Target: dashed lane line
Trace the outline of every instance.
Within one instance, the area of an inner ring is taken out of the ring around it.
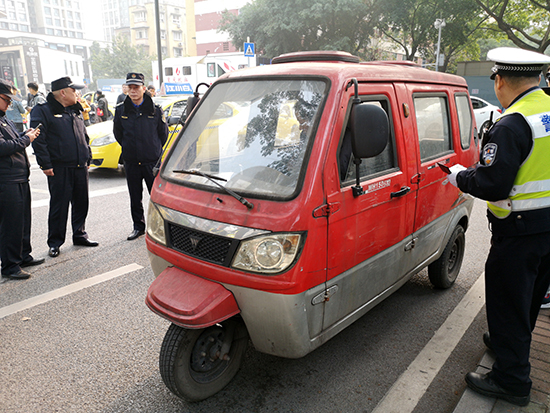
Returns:
[[[110,195],[127,191],[127,185],[124,185],[105,189],[97,190],[89,192],[89,198],[92,198],[101,196]],[[32,201],[32,208],[47,206],[49,205],[49,198],[45,199],[34,201]],[[32,190],[35,191],[37,190]]]
[[[416,358],[394,384],[372,413],[407,413],[412,412],[444,364],[484,305],[484,272],[468,292]]]
[[[93,286],[143,268],[143,266],[133,263],[122,267],[72,284],[28,299],[0,308],[0,319],[16,313],[33,307],[56,299],[79,291],[86,288]]]

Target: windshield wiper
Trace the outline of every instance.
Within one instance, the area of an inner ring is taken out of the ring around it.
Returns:
[[[224,178],[213,175],[206,174],[200,171],[196,170],[173,170],[174,173],[179,173],[195,175],[205,177],[210,179],[214,179],[223,181],[227,182],[228,181]]]
[[[178,173],[195,175],[204,177],[222,189],[227,193],[232,196],[249,209],[253,209],[253,204],[244,198],[233,191],[216,182],[216,180],[219,180],[227,182],[224,178],[213,175],[206,174],[198,170],[173,170],[174,173]]]

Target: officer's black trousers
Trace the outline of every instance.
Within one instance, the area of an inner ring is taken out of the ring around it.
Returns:
[[[62,167],[54,167],[54,176],[48,176],[48,184],[50,195],[50,204],[48,220],[48,247],[60,247],[65,241],[69,207],[71,204],[71,220],[73,235],[73,241],[80,240],[88,238],[85,228],[85,221],[87,216],[89,205],[88,182],[88,171],[87,167],[78,168]]]
[[[154,164],[136,164],[124,162],[125,171],[130,198],[131,206],[130,204],[134,230],[143,231],[146,229],[144,214],[144,209],[142,204],[143,194],[143,180],[145,183],[150,194],[155,176],[154,178],[153,170]]]
[[[504,388],[519,395],[527,395],[531,387],[529,357],[532,331],[534,330],[541,303],[550,283],[550,232],[527,236],[509,237],[493,236],[491,242],[492,246],[485,266],[486,296],[486,310],[491,342],[496,358],[491,374],[494,380]]]
[[[0,249],[1,271],[2,275],[7,275],[17,273],[20,269],[21,262],[29,260],[31,249],[30,241],[31,225],[31,200],[29,182],[22,183],[4,184],[0,182]]]

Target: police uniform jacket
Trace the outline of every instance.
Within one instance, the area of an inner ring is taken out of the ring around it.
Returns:
[[[51,92],[47,97],[47,102],[35,106],[31,113],[31,127],[35,127],[42,122],[41,134],[33,142],[33,147],[38,163],[43,171],[55,167],[84,167],[89,166],[92,156],[85,125],[81,113],[84,109],[78,102],[74,105],[66,108],[54,98]]]
[[[122,147],[122,155],[125,162],[135,164],[155,164],[161,156],[162,148],[166,141],[168,136],[168,128],[163,117],[163,112],[160,106],[154,104],[153,100],[148,94],[144,94],[142,104],[137,108],[128,95],[123,102],[116,107],[114,122],[114,135],[116,139]]]
[[[519,170],[531,153],[533,146],[533,137],[531,128],[525,118],[520,113],[512,113],[498,119],[489,131],[488,142],[481,151],[479,164],[462,172],[457,175],[457,185],[461,190],[478,198],[493,202],[504,200],[509,197]],[[535,234],[550,231],[550,207],[530,210],[513,211],[505,218],[497,218],[489,209],[487,214],[493,235],[502,236],[515,236]],[[528,90],[515,99],[511,106],[523,97],[540,88],[536,87]],[[550,107],[547,103],[545,107],[541,108],[541,112],[550,111]]]
[[[26,147],[30,145],[30,138],[25,135],[20,136],[16,131],[16,127],[11,120],[7,119],[4,112],[0,110],[0,183],[21,183],[28,182],[29,178],[30,165],[25,151]]]

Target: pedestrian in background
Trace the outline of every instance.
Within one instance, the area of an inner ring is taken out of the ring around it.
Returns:
[[[39,88],[38,84],[34,82],[31,82],[27,84],[27,86],[31,97],[32,98],[27,101],[27,105],[26,109],[29,113],[32,109],[32,108],[38,104],[46,103],[46,99],[44,95],[40,92],[39,93]]]
[[[88,170],[91,159],[91,151],[85,125],[80,115],[83,109],[77,101],[76,90],[85,87],[73,83],[69,77],[63,77],[51,83],[52,92],[47,95],[47,104],[38,105],[33,108],[31,115],[31,126],[35,127],[39,122],[43,124],[40,137],[33,142],[33,146],[38,164],[48,179],[48,187],[50,194],[50,205],[48,219],[48,236],[49,256],[56,257],[60,254],[60,246],[65,242],[69,206],[71,206],[71,219],[73,244],[92,247],[98,246],[98,242],[90,240],[85,230],[85,222],[88,212],[89,205],[88,184]]]
[[[91,124],[95,124],[101,122],[100,118],[98,117],[96,112],[97,108],[97,106],[91,101],[92,97],[91,95],[87,95],[85,99],[87,103],[90,107],[89,118]]]
[[[103,94],[101,90],[96,91],[96,104],[97,106],[96,113],[101,120],[101,121],[105,121],[111,119],[111,113],[108,106],[108,102],[106,98]]]
[[[0,78],[0,248],[1,274],[3,278],[20,279],[27,279],[32,275],[21,268],[42,264],[45,259],[34,259],[31,255],[32,250],[30,241],[31,233],[31,197],[29,184],[30,164],[25,150],[38,135],[41,131],[31,129],[24,135],[18,133],[12,121],[6,118],[5,114],[10,102],[18,99],[9,83]]]
[[[78,101],[82,107],[83,108],[82,115],[84,122],[85,126],[89,126],[91,125],[90,118],[90,114],[91,108],[87,101],[82,96],[80,90],[76,91]]]
[[[149,93],[151,97],[155,97],[156,95],[156,90],[154,86],[153,85],[149,85],[147,88],[147,90]]]
[[[117,98],[116,106],[117,104],[117,106],[124,101],[128,93],[128,85],[124,84],[122,86],[122,92]]]
[[[145,92],[144,77],[142,73],[128,73],[126,83],[129,88],[128,95],[122,104],[116,107],[114,122],[114,134],[115,138],[121,146],[131,204],[131,212],[133,223],[133,230],[126,240],[134,240],[145,233],[145,221],[142,201],[144,180],[150,194],[154,179],[153,168],[161,156],[162,148],[168,138],[168,129],[160,106],[155,105],[151,97]]]
[[[14,123],[16,130],[21,134],[24,130],[24,116],[26,115],[26,111],[19,99],[17,100],[12,99],[11,103],[8,108],[6,112],[6,116]]]
[[[460,165],[452,166],[448,180],[462,191],[487,201],[489,226],[492,232],[491,247],[485,267],[486,309],[489,332],[484,335],[484,342],[496,355],[491,372],[484,374],[469,372],[465,380],[471,389],[486,396],[504,399],[511,403],[522,406],[529,404],[531,386],[529,357],[532,334],[542,302],[550,283],[550,98],[539,86],[542,66],[550,63],[550,56],[520,49],[498,48],[488,52],[488,59],[496,62],[492,76],[496,97],[506,110],[488,131],[488,140],[482,149],[479,164],[467,169]]]

